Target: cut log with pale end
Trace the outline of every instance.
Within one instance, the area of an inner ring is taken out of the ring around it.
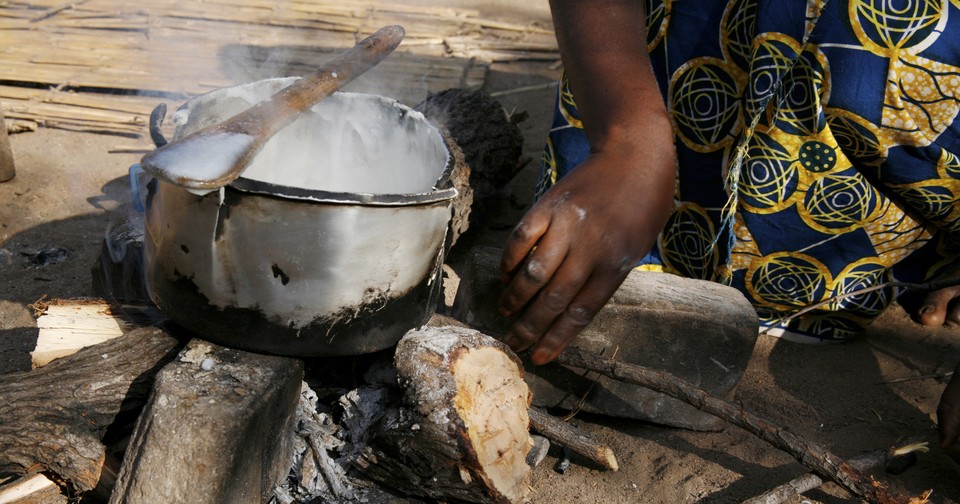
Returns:
[[[121,336],[135,326],[117,315],[106,301],[97,299],[85,299],[63,300],[58,299],[45,304],[43,312],[36,320],[39,332],[35,349],[31,353],[33,368],[41,367],[53,360],[76,352],[82,348],[100,343]]]
[[[181,345],[179,341],[159,328],[142,328],[103,343],[85,348],[74,354],[32,371],[0,375],[0,474],[23,474],[29,471],[40,471],[52,473],[73,490],[81,492],[93,490],[102,479],[107,455],[102,441],[110,428],[120,425],[138,412],[150,390],[156,370],[175,357]]]
[[[297,359],[256,354],[227,348],[194,339],[178,357],[158,372],[151,395],[141,414],[126,452],[110,502],[116,504],[193,503],[225,503],[238,504],[268,502],[275,486],[289,472],[292,449],[294,413],[299,399],[304,363]]]
[[[404,396],[400,404],[383,415],[355,464],[364,475],[386,486],[407,494],[445,501],[516,503],[524,501],[529,491],[530,467],[525,460],[533,444],[529,432],[528,410],[531,398],[519,359],[503,344],[474,330],[458,327],[426,327],[407,334],[400,342],[394,359]]]

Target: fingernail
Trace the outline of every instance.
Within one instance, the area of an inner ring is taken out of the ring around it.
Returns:
[[[922,315],[933,312],[937,309],[934,305],[924,305],[918,310],[918,314]]]
[[[531,359],[535,364],[540,365],[544,364],[550,361],[552,355],[550,351],[541,348],[533,352]]]

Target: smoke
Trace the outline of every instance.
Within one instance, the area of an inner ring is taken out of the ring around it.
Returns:
[[[108,223],[104,233],[104,248],[111,261],[115,263],[122,263],[128,254],[141,253],[144,233],[144,216],[131,207],[124,207]]]
[[[258,46],[254,45],[233,44],[222,48],[220,56],[224,73],[235,83],[240,84],[281,77],[300,77],[314,72],[333,57],[346,50],[346,47],[336,48],[325,48],[303,45]],[[404,53],[402,43],[400,48],[375,67],[343,87],[342,91],[383,96],[397,100],[411,107],[425,99],[430,91],[431,75],[439,65],[449,66],[454,64],[451,58],[431,58]]]
[[[244,173],[242,177],[277,185],[352,194],[413,194],[430,192],[445,169],[449,155],[438,130],[419,112],[411,110],[392,100],[351,93],[338,93],[319,103],[292,124],[286,127],[267,143]],[[212,92],[197,98],[173,115],[173,121],[179,125],[178,137],[223,120],[270,96],[291,83],[293,79],[273,79]]]
[[[151,304],[144,277],[143,258],[144,216],[128,204],[114,213],[105,230],[99,261],[93,269],[93,288],[104,299],[125,303],[147,305]]]

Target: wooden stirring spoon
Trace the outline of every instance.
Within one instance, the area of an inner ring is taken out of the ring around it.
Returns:
[[[376,65],[394,51],[404,37],[404,28],[394,25],[382,28],[324,65],[320,69],[278,92],[270,98],[218,124],[204,128],[155,150],[142,158],[141,167],[149,174],[192,190],[209,191],[224,187],[239,177],[267,141],[280,130],[292,122],[303,112]]]

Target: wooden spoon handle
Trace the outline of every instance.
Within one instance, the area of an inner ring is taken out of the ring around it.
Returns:
[[[304,77],[295,83],[282,90],[269,99],[255,105],[246,111],[220,124],[218,130],[245,133],[255,137],[267,139],[294,120],[300,114],[375,66],[392,53],[402,41],[405,33],[401,26],[391,25],[380,29],[360,42],[355,46],[332,59],[315,72]]]
[[[214,190],[226,186],[239,177],[263,146],[273,135],[296,119],[301,113],[328,96],[377,64],[393,52],[403,39],[404,29],[399,26],[385,26],[352,48],[334,58],[318,70],[275,94],[271,97],[220,123],[199,130],[147,154],[141,161],[142,168],[149,174],[189,189],[204,191]]]

